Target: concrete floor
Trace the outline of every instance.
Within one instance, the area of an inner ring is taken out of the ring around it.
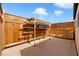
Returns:
[[[53,38],[50,40],[48,40],[48,36],[47,38],[38,40],[35,41],[37,45],[35,47],[33,46],[34,42],[31,42],[31,44],[27,43],[19,45],[14,47],[8,48],[3,51],[2,56],[77,56],[75,44],[74,40],[61,39],[57,38]]]
[[[44,39],[36,40],[29,43],[26,43],[12,47],[5,49],[2,51],[2,55],[0,56],[21,56],[21,55],[20,51],[25,48],[27,48],[34,45],[34,41],[36,45],[37,44],[44,41],[48,40],[48,37],[47,37]],[[10,43],[10,45],[11,45],[11,44]]]

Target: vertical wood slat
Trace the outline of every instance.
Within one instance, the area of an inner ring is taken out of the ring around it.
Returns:
[[[19,35],[19,24],[7,22],[5,22],[6,26],[5,24],[5,45],[8,44],[13,43],[18,41]]]
[[[17,42],[25,40],[20,38],[25,38],[22,36],[22,32],[18,30],[20,29],[23,29],[23,25],[24,23],[23,22],[27,21],[27,19],[22,17],[17,17],[19,16],[12,15],[5,13],[4,14],[5,26],[4,24],[5,31],[5,40],[4,38],[5,45]],[[41,29],[37,30],[36,31],[37,38],[39,36],[42,36],[46,34],[46,30],[44,29],[39,30]],[[29,33],[31,34],[25,36],[28,37],[29,35],[30,39],[33,38],[34,38],[34,34]],[[26,26],[28,27],[29,26],[29,27],[33,25],[34,24],[30,25]],[[24,39],[27,40],[29,38]],[[33,31],[32,29],[31,31]],[[41,20],[41,22],[42,22],[42,21]],[[40,35],[38,35],[38,34],[39,34]]]
[[[64,23],[60,23],[52,24],[51,28],[51,32],[53,36],[58,37],[64,38],[67,39],[67,38],[70,39],[74,39],[73,34],[74,36],[74,31],[75,27],[74,24],[76,23],[72,22],[66,22]]]

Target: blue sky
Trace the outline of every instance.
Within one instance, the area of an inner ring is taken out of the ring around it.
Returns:
[[[34,17],[39,19],[42,20],[47,21],[53,23],[63,22],[72,21],[73,15],[73,5],[72,4],[64,3],[66,4],[62,3],[4,3],[2,4],[3,10],[3,11],[7,13],[12,14],[23,17],[28,18],[34,18]]]

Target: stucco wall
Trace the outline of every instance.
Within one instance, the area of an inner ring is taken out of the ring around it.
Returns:
[[[78,13],[79,7],[79,3],[78,5],[78,9],[76,15],[76,19],[75,20],[76,22],[75,27],[76,25],[75,32],[75,36],[76,40],[75,38],[76,42],[76,43],[78,54],[79,56],[79,27],[78,23],[79,17],[78,19],[79,15],[79,11]]]
[[[0,3],[0,56],[1,54],[3,45],[2,47],[2,14],[1,10],[2,12],[1,5]]]
[[[1,55],[2,45],[2,24],[0,22],[0,53]]]
[[[79,56],[79,26],[76,30],[76,43],[78,54]]]

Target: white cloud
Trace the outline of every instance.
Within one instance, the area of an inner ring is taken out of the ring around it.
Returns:
[[[56,16],[59,16],[63,14],[63,11],[59,10],[55,10],[54,13]]]
[[[48,15],[48,12],[47,14],[46,9],[42,8],[36,8],[34,12],[34,14],[43,15]]]
[[[39,19],[44,19],[44,17],[40,16]]]
[[[73,20],[73,17],[69,18],[72,20]]]
[[[60,7],[65,8],[69,9],[67,8],[72,8],[73,7],[73,3],[56,3],[53,5]]]

